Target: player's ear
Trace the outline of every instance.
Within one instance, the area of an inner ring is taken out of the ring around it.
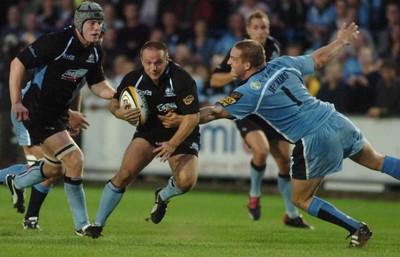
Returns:
[[[246,70],[250,70],[252,67],[251,63],[250,62],[246,62],[244,65],[244,66]]]

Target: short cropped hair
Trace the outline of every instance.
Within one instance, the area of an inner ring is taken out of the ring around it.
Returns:
[[[268,22],[270,21],[268,16],[265,12],[261,11],[255,11],[251,13],[247,20],[247,26],[249,26],[249,25],[253,19],[264,19],[268,21]]]
[[[140,52],[140,56],[142,56],[142,54],[145,49],[160,50],[164,51],[167,56],[168,56],[168,48],[165,43],[164,43],[160,41],[147,41],[142,47]]]
[[[258,42],[254,40],[246,39],[248,40],[244,40],[237,42],[233,47],[241,51],[241,54],[239,58],[244,62],[249,62],[252,66],[253,67],[260,68],[264,66],[265,66],[266,62],[265,51],[263,46]]]

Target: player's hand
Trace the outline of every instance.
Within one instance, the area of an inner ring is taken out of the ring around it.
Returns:
[[[69,110],[69,122],[71,129],[72,130],[76,130],[87,129],[90,125],[87,119],[86,120],[86,116],[84,113],[77,111]]]
[[[15,116],[16,120],[17,121],[19,122],[29,120],[29,113],[28,109],[23,106],[22,103],[16,103],[18,104],[13,104],[11,109]]]
[[[342,40],[345,45],[347,45],[353,43],[356,38],[358,37],[360,32],[359,33],[358,27],[353,21],[352,23],[343,25],[338,32],[337,40]]]
[[[158,147],[153,150],[154,151],[152,152],[157,154],[155,158],[160,158],[160,161],[163,162],[167,161],[168,159],[173,153],[176,149],[176,147],[171,144],[167,141],[165,142],[156,142],[156,144]]]
[[[76,136],[80,133],[80,129],[76,129],[70,128],[68,131],[71,137],[75,137]]]
[[[130,104],[127,104],[123,106],[119,107],[115,114],[119,119],[122,119],[128,122],[133,125],[137,124],[137,123],[139,120],[141,114],[139,108],[132,108]]]
[[[182,121],[182,116],[177,114],[174,112],[169,112],[165,115],[158,115],[158,117],[162,122],[163,126],[166,128],[172,128],[179,127]]]

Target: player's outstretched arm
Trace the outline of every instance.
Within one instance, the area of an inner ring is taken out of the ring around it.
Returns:
[[[226,85],[230,83],[234,80],[234,77],[229,73],[231,72],[216,72],[212,74],[210,80],[210,86],[216,88],[223,87]]]
[[[202,124],[210,122],[217,119],[221,119],[224,118],[228,119],[232,119],[234,118],[226,109],[219,105],[213,105],[211,106],[207,106],[200,109],[200,122],[198,123]]]
[[[320,69],[333,59],[340,53],[341,53],[346,46],[353,43],[358,36],[359,32],[358,27],[354,22],[349,24],[345,24],[339,31],[336,39],[328,45],[318,49],[313,53],[311,55],[314,61],[314,69]]]

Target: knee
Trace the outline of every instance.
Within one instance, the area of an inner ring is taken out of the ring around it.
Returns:
[[[292,195],[292,202],[295,207],[296,205],[296,207],[301,209],[304,210],[303,208],[305,204],[305,202],[302,198],[295,195]]]
[[[79,149],[73,151],[62,158],[62,164],[64,165],[65,169],[65,175],[69,177],[82,177],[83,173],[83,168],[84,158],[82,153]]]
[[[131,184],[134,179],[135,179],[135,175],[131,171],[131,169],[125,167],[121,167],[117,174],[112,178],[112,183],[116,186],[123,188],[125,188],[130,184]]]
[[[278,167],[279,173],[281,175],[288,175],[290,171],[290,158],[282,157],[284,158],[275,158],[276,163]]]
[[[269,150],[267,146],[259,146],[252,148],[253,154],[253,162],[259,166],[260,166],[264,165],[269,154]]]
[[[292,196],[291,200],[293,204],[294,205],[298,208],[302,209],[303,211],[307,211],[307,203],[306,205],[307,201],[306,200],[300,197],[293,195]]]

